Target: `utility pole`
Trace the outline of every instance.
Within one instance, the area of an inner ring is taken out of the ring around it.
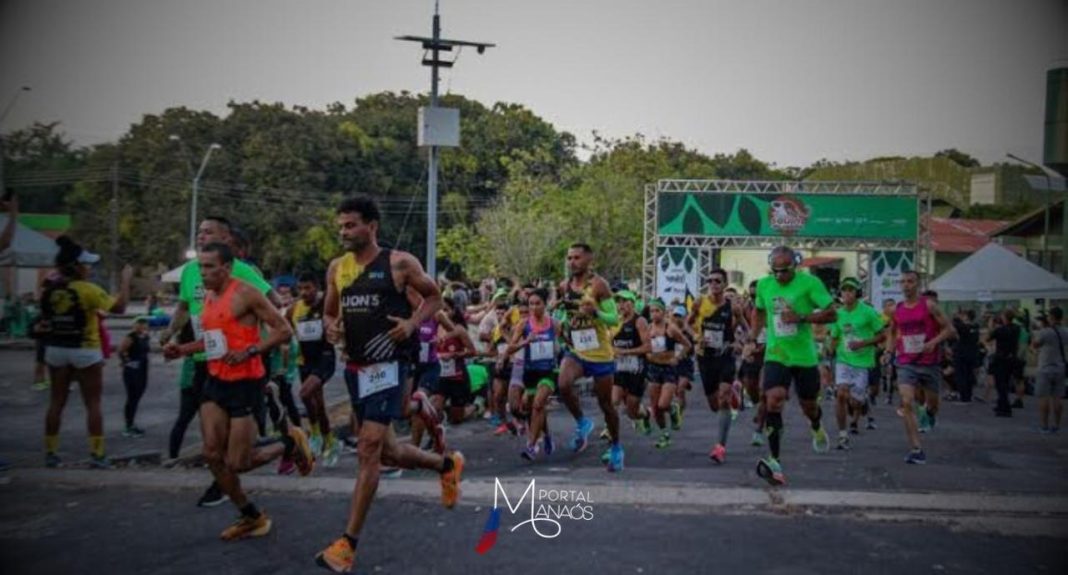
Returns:
[[[430,110],[426,113],[427,123],[433,123],[433,115],[438,109],[439,68],[452,68],[456,60],[441,60],[440,52],[452,52],[454,47],[461,48],[465,46],[474,47],[480,55],[488,48],[496,44],[457,40],[441,39],[441,25],[438,1],[435,0],[435,8],[432,23],[432,37],[404,36],[394,37],[398,40],[417,42],[430,54],[430,58],[424,55],[422,65],[431,67]],[[438,199],[438,147],[458,145],[458,113],[456,119],[456,143],[438,143],[432,135],[426,141],[428,148],[428,197],[426,270],[429,275],[436,280],[436,247]]]
[[[117,162],[113,164],[111,172],[112,186],[112,193],[110,203],[111,216],[110,229],[110,242],[111,246],[110,269],[110,293],[117,293],[118,287],[118,273],[119,267],[118,263],[119,241],[119,207],[118,198],[119,194],[118,185],[118,165]]]

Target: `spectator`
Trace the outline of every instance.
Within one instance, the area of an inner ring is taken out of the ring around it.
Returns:
[[[973,390],[977,384],[976,377],[976,370],[979,366],[980,354],[979,327],[975,320],[975,310],[968,309],[959,311],[953,321],[958,337],[952,347],[953,366],[957,391],[961,402],[971,402]]]
[[[1057,306],[1049,310],[1049,315],[1039,317],[1044,327],[1035,334],[1030,347],[1038,352],[1038,369],[1035,394],[1039,402],[1040,425],[1042,433],[1054,433],[1059,430],[1062,412],[1062,399],[1065,389],[1066,366],[1064,345],[1068,340],[1068,330],[1062,326],[1063,310]],[[1052,423],[1049,416],[1052,410]]]

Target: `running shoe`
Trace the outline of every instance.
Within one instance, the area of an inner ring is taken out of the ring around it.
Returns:
[[[412,399],[418,402],[420,407],[418,414],[433,441],[433,448],[436,453],[443,454],[446,448],[444,428],[440,416],[423,390],[418,390],[412,394]]]
[[[452,459],[453,467],[449,472],[441,474],[440,478],[442,490],[442,504],[448,509],[452,509],[460,498],[462,474],[465,460],[461,452],[455,451],[445,457]]]
[[[358,454],[358,438],[353,437],[349,436],[344,438],[341,443],[341,449],[344,454],[349,454],[351,455]]]
[[[711,451],[709,455],[710,459],[718,464],[722,464],[725,462],[726,452],[725,446],[721,444],[716,444]]]
[[[592,433],[594,426],[593,422],[589,418],[583,417],[577,423],[573,437],[570,446],[575,453],[580,453],[586,449],[588,445],[588,436]]]
[[[611,441],[611,436],[606,426],[605,428],[603,428],[599,435],[599,439],[603,441]]]
[[[785,485],[786,479],[779,462],[775,458],[767,457],[759,461],[756,469],[758,476],[767,481],[770,485],[775,486]]]
[[[504,423],[499,423],[496,427],[493,434],[498,436],[513,433],[515,427],[511,425],[509,421]]]
[[[91,455],[89,462],[90,468],[97,469],[112,469],[113,465],[109,458],[104,455]]]
[[[294,448],[291,457],[292,461],[296,466],[301,476],[306,476],[310,474],[314,468],[315,462],[315,457],[310,448],[307,437],[304,433],[303,430],[296,426],[290,426],[288,432],[289,437],[294,441]]]
[[[661,435],[657,442],[655,443],[655,447],[659,449],[665,449],[671,445],[671,438],[670,433],[665,431]]]
[[[551,435],[546,433],[543,438],[543,449],[546,456],[550,456],[553,452],[555,448]]]
[[[291,459],[281,458],[278,463],[277,470],[277,475],[290,475],[297,471],[297,467]]]
[[[403,469],[399,467],[381,467],[380,470],[380,478],[385,479],[398,479],[402,477],[403,473]]]
[[[650,415],[647,411],[640,419],[636,421],[636,428],[642,435],[649,436],[652,432],[652,427],[650,419]]]
[[[918,429],[919,433],[927,433],[931,428],[930,418],[926,408],[920,406],[917,410],[917,415]]]
[[[521,421],[515,423],[514,428],[513,435],[519,437],[523,437],[527,435],[527,424]],[[591,432],[592,430],[592,423],[591,425]]]
[[[310,436],[308,440],[311,451],[316,458],[322,454],[323,446],[323,439],[320,433],[315,433]]]
[[[836,450],[848,450],[851,448],[851,444],[850,439],[848,435],[839,435],[837,441]]]
[[[852,422],[851,424],[850,422],[849,433],[852,435],[859,435],[859,431],[858,422]]]
[[[354,564],[356,553],[346,537],[342,536],[336,540],[328,547],[316,555],[315,560],[318,565],[335,573],[347,573],[352,571]]]
[[[539,451],[539,447],[537,443],[532,445],[528,445],[520,452],[520,456],[524,459],[528,461],[533,461],[537,458]]]
[[[61,460],[57,454],[50,452],[46,453],[45,462],[46,467],[51,468],[57,468],[61,466]]]
[[[873,418],[868,417],[867,422],[866,429],[869,430],[876,430],[877,428],[874,418]]]
[[[338,463],[340,452],[338,441],[330,434],[326,439],[323,450],[322,458],[323,462],[326,467],[335,467]]]
[[[608,464],[610,460],[611,456],[611,446],[608,446],[602,453],[600,457],[602,464]]]
[[[617,444],[610,447],[609,452],[609,460],[607,464],[607,470],[610,472],[621,472],[624,468],[624,451],[621,445]]]
[[[229,497],[224,493],[221,490],[217,483],[213,482],[198,501],[197,506],[200,507],[215,507],[229,500]]]
[[[490,414],[489,420],[490,426],[495,429],[503,423],[500,417],[496,414]]]
[[[52,383],[48,380],[42,380],[32,384],[32,389],[36,391],[42,391],[50,388]]]
[[[764,446],[765,440],[765,436],[763,432],[759,430],[753,432],[751,443],[752,446],[760,447]]]
[[[673,402],[670,409],[669,416],[672,430],[677,431],[681,429],[681,412],[679,404]]]
[[[222,532],[220,536],[222,540],[228,541],[252,537],[258,537],[266,535],[270,531],[272,523],[266,512],[261,510],[258,517],[253,518],[243,515],[237,519],[234,523]]]
[[[925,454],[922,449],[918,450],[912,450],[905,459],[906,464],[916,464],[921,465],[926,463],[926,458]]]
[[[144,430],[139,428],[135,426],[131,426],[126,428],[122,433],[123,437],[132,438],[142,438],[145,434]]]
[[[826,453],[829,451],[830,441],[825,429],[821,426],[818,430],[812,432],[812,444],[813,450],[817,453]]]

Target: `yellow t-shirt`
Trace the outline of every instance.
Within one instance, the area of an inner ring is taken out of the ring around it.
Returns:
[[[88,349],[101,348],[100,329],[98,312],[110,310],[116,301],[104,289],[93,283],[81,280],[75,280],[68,283],[64,289],[56,289],[49,292],[51,300],[51,307],[55,314],[60,315],[68,312],[75,303],[67,290],[73,291],[77,297],[77,304],[84,315],[84,328],[81,347]]]

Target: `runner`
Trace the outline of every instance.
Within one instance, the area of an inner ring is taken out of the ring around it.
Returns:
[[[393,420],[402,418],[406,392],[403,388],[415,345],[413,339],[420,324],[432,316],[441,306],[441,296],[435,283],[411,254],[379,247],[377,238],[381,213],[375,201],[365,196],[346,199],[337,210],[337,222],[345,254],[329,263],[324,313],[329,341],[342,344],[347,357],[345,374],[355,413],[360,423],[358,445],[359,466],[346,527],[342,535],[315,557],[319,565],[335,572],[348,572],[353,569],[359,538],[378,486],[381,464],[436,470],[440,475],[443,505],[451,510],[459,499],[464,457],[459,451],[444,455],[422,451],[415,446],[399,443],[390,424]],[[421,305],[413,310],[405,294],[410,285],[423,299]]]
[[[677,426],[673,426],[673,430],[677,431],[681,429],[681,425],[687,406],[687,393],[692,387],[695,371],[694,354],[695,350],[696,335],[686,321],[688,311],[685,304],[677,303],[673,305],[672,322],[675,326],[685,337],[690,345],[688,350],[682,347],[677,347],[678,361],[676,372],[678,382],[676,393],[679,410],[677,421]]]
[[[443,298],[444,313],[440,313],[437,349],[437,356],[440,363],[440,383],[441,391],[448,403],[448,421],[452,424],[459,424],[466,420],[473,412],[472,397],[466,363],[466,358],[477,356],[477,351],[467,329],[467,325],[461,309],[450,298]]]
[[[737,327],[749,328],[741,305],[726,298],[727,272],[717,267],[709,273],[709,291],[701,297],[695,306],[691,324],[695,326],[700,344],[698,348],[698,364],[704,391],[710,409],[718,415],[718,439],[709,452],[709,458],[720,465],[725,461],[727,439],[732,421],[731,404],[736,363],[733,347]]]
[[[529,429],[530,412],[526,407],[524,400],[525,386],[523,380],[524,373],[523,354],[517,353],[508,353],[508,343],[515,332],[521,330],[529,316],[529,301],[521,300],[505,314],[495,330],[492,340],[496,361],[495,371],[503,378],[507,378],[507,401],[512,418],[511,427],[504,426],[517,436],[527,435]],[[499,426],[495,433],[499,435],[503,433]]]
[[[163,347],[189,323],[192,328],[193,340],[201,340],[203,333],[201,316],[204,302],[205,288],[198,259],[193,259],[183,266],[180,280],[178,301],[171,325],[160,333],[160,346]],[[235,253],[234,227],[228,219],[220,216],[209,216],[200,222],[196,236],[197,250],[211,243],[223,243]],[[276,308],[281,308],[282,302],[259,271],[240,259],[235,259],[231,267],[231,276],[254,287],[268,298]],[[202,393],[208,377],[207,361],[204,352],[193,353],[193,376],[189,388],[191,393]],[[228,497],[214,482],[206,490],[196,504],[201,507],[212,507],[224,503]],[[257,406],[257,413],[263,410]]]
[[[45,345],[45,361],[49,367],[51,385],[50,400],[45,423],[45,465],[57,468],[61,462],[58,453],[61,418],[73,381],[77,381],[86,410],[91,467],[108,468],[112,466],[105,455],[101,406],[103,365],[104,361],[98,327],[99,312],[122,313],[128,300],[133,269],[127,266],[122,269],[119,295],[113,298],[97,285],[87,281],[92,265],[100,261],[100,256],[82,248],[66,235],[55,239],[59,249],[55,257],[55,265],[60,275],[41,296],[42,315],[36,331],[43,334]]]
[[[412,444],[416,446],[422,445],[423,433],[430,429],[430,446],[438,453],[444,453],[445,444],[443,435],[444,431],[439,422],[438,414],[443,412],[445,404],[445,397],[441,381],[441,363],[438,356],[439,331],[444,330],[447,334],[456,330],[443,310],[439,310],[433,317],[420,323],[418,335],[419,343],[418,357],[413,372],[413,400],[423,406],[428,406],[425,413],[433,415],[428,419],[423,416],[424,410],[413,411],[418,415],[411,419]],[[418,308],[423,299],[410,286],[407,291],[410,305],[413,309]]]
[[[545,289],[532,289],[528,299],[529,315],[523,323],[512,331],[511,341],[505,350],[507,356],[522,350],[524,356],[523,391],[524,412],[529,414],[529,430],[527,446],[520,454],[523,458],[533,462],[542,448],[546,456],[550,456],[555,448],[548,426],[546,405],[549,397],[555,389],[556,345],[559,324],[545,313],[549,295]],[[544,439],[540,448],[538,443],[539,437]]]
[[[842,304],[838,309],[836,322],[829,329],[832,353],[835,357],[836,415],[839,435],[836,449],[845,450],[851,447],[849,433],[858,434],[858,422],[867,405],[870,373],[876,364],[875,355],[876,347],[885,340],[884,324],[878,311],[859,299],[862,295],[861,283],[855,278],[847,277],[839,284]],[[846,431],[847,411],[853,415],[849,432]]]
[[[200,409],[204,456],[217,484],[240,511],[240,517],[220,535],[224,541],[263,536],[270,531],[272,523],[268,515],[248,500],[240,485],[239,474],[263,465],[279,457],[293,461],[303,475],[310,474],[315,462],[303,433],[298,426],[290,426],[279,442],[255,448],[256,426],[252,413],[263,400],[263,382],[266,372],[261,354],[287,342],[293,336],[288,323],[275,307],[255,288],[233,277],[234,256],[229,246],[222,243],[209,243],[199,250],[198,261],[205,288],[209,292],[204,301],[201,317],[202,337],[193,343],[184,344],[170,343],[164,349],[164,358],[173,359],[204,351],[209,376],[205,384]],[[267,325],[267,339],[261,340],[260,323]]]
[[[688,352],[692,347],[680,330],[667,320],[664,301],[655,297],[649,303],[651,320],[649,328],[650,351],[647,355],[646,374],[653,417],[662,433],[655,445],[658,449],[665,449],[671,445],[671,430],[667,426],[669,417],[672,429],[677,427],[680,419],[678,404],[674,402],[677,384],[677,361],[676,348],[681,347]]]
[[[572,385],[579,377],[591,377],[610,438],[608,471],[622,471],[624,466],[624,451],[620,440],[618,415],[611,403],[615,366],[609,329],[618,324],[619,318],[615,303],[606,281],[592,271],[593,251],[589,244],[575,243],[567,251],[567,261],[570,277],[559,285],[559,289],[563,294],[563,305],[568,314],[565,333],[568,345],[561,364],[559,379],[559,395],[576,421],[576,427],[571,444],[572,451],[581,452],[585,449],[594,426],[592,421],[584,416],[578,397]]]
[[[298,278],[297,287],[298,297],[288,311],[287,316],[292,325],[299,344],[299,355],[298,362],[300,387],[299,395],[305,407],[310,426],[309,442],[313,453],[318,458],[321,454],[324,466],[331,467],[336,465],[340,451],[337,440],[332,430],[325,402],[324,387],[334,375],[336,368],[336,357],[334,346],[327,342],[323,321],[323,298],[318,274],[304,273]]]
[[[905,271],[900,278],[904,300],[898,304],[894,314],[890,339],[896,351],[895,365],[906,434],[911,450],[905,460],[909,464],[926,464],[926,457],[919,440],[919,426],[933,428],[938,407],[941,377],[941,344],[956,336],[952,325],[937,305],[918,295],[919,277],[916,271]],[[926,405],[916,404],[916,390],[921,387],[926,389]]]
[[[120,345],[119,354],[120,363],[123,369],[123,381],[126,392],[126,402],[124,408],[125,424],[124,437],[139,438],[144,436],[144,430],[134,425],[135,418],[138,405],[146,389],[148,383],[150,340],[148,333],[148,317],[139,317],[135,319],[134,328],[123,339]]]
[[[767,326],[767,350],[765,357],[763,389],[767,407],[766,424],[770,455],[758,463],[757,474],[773,485],[783,485],[786,481],[779,459],[782,436],[784,430],[782,414],[791,382],[797,392],[800,405],[811,424],[813,449],[820,454],[829,450],[829,440],[821,421],[822,412],[817,401],[820,387],[817,352],[811,324],[835,322],[836,316],[832,298],[821,280],[813,275],[795,272],[801,257],[789,246],[779,246],[770,253],[771,274],[758,282],[755,320],[751,333],[759,333]],[[755,343],[755,338],[750,334],[749,343]]]
[[[752,333],[751,329],[747,329],[742,348],[739,375],[745,394],[745,403],[757,406],[752,421],[755,427],[751,441],[752,446],[763,446],[765,438],[764,431],[764,426],[766,414],[766,406],[760,384],[764,363],[767,331],[765,327],[759,334],[755,334],[755,339],[750,343]],[[743,310],[748,323],[751,327],[755,323],[757,288],[757,281],[753,280],[749,285],[745,305]]]
[[[644,435],[649,435],[652,430],[650,422],[651,413],[642,402],[646,387],[645,367],[645,357],[651,350],[648,322],[636,313],[635,304],[638,298],[634,293],[628,290],[620,290],[615,296],[620,316],[620,324],[613,338],[613,350],[616,360],[616,372],[613,388],[613,406],[624,403],[629,417],[638,431]]]

